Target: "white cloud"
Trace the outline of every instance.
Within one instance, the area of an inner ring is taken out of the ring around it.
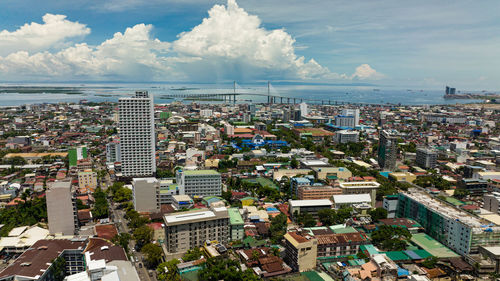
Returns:
[[[56,15],[47,13],[43,17],[43,23],[41,24],[35,22],[27,23],[16,30],[11,32],[4,30],[0,31],[0,55],[5,55],[15,51],[23,50],[24,51],[42,51],[56,46],[63,43],[69,38],[82,37],[90,33],[90,28],[86,27],[86,25],[67,20],[65,15]]]
[[[370,79],[372,80],[376,80],[384,78],[384,74],[379,73],[369,65],[367,64],[362,64],[356,68],[354,73],[351,77],[351,79],[358,80],[366,80]]]
[[[84,25],[66,20],[65,16],[46,14],[42,25],[34,23],[24,26],[17,31],[9,33],[3,30],[0,36],[18,38],[18,44],[29,37],[34,43],[25,48],[19,47],[3,56],[0,52],[0,73],[6,79],[15,79],[104,80],[109,79],[135,81],[177,81],[181,80],[211,82],[227,80],[250,81],[258,79],[283,80],[356,80],[379,79],[383,77],[367,64],[360,65],[352,75],[334,73],[314,60],[296,54],[295,40],[283,29],[268,30],[262,27],[260,19],[239,7],[234,0],[228,0],[227,6],[215,5],[209,10],[208,15],[200,24],[189,31],[179,34],[177,40],[170,43],[151,37],[152,25],[138,24],[121,32],[114,33],[113,37],[96,46],[80,43],[54,51],[54,46],[66,43],[68,38],[87,34],[91,31]],[[44,31],[50,35],[40,43],[36,43],[35,37],[43,37]]]

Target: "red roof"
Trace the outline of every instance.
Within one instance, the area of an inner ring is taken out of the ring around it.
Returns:
[[[119,233],[118,232],[116,228],[113,224],[108,224],[104,225],[97,225],[95,226],[95,230],[97,234],[98,237],[110,240],[115,236]]]

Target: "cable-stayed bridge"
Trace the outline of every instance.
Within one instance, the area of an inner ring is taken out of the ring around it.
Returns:
[[[179,99],[202,100],[210,101],[211,100],[222,101],[226,103],[236,103],[238,97],[242,98],[242,96],[249,97],[259,97],[267,98],[267,104],[295,104],[304,102],[312,104],[332,105],[347,104],[362,104],[360,103],[353,103],[328,99],[317,99],[306,97],[291,97],[280,93],[274,88],[270,82],[267,83],[267,87],[258,89],[252,88],[244,88],[234,82],[232,88],[212,89],[175,89],[176,93],[162,94],[160,98],[169,99]]]

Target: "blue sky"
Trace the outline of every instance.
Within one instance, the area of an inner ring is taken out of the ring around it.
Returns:
[[[265,80],[341,83],[371,83],[379,85],[440,89],[447,84],[470,90],[500,90],[500,2],[496,0],[486,1],[382,1],[290,0],[286,1],[266,0],[228,1],[168,0],[100,0],[61,1],[55,0],[37,1],[3,0],[0,4],[0,76],[2,81],[152,81],[221,82],[235,80],[246,82]]]

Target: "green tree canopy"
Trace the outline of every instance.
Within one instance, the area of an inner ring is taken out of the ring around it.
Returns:
[[[407,246],[407,242],[411,239],[412,235],[407,229],[399,226],[395,226],[381,225],[373,232],[371,237],[374,244],[380,247],[385,250],[390,251],[400,251],[405,250]]]

